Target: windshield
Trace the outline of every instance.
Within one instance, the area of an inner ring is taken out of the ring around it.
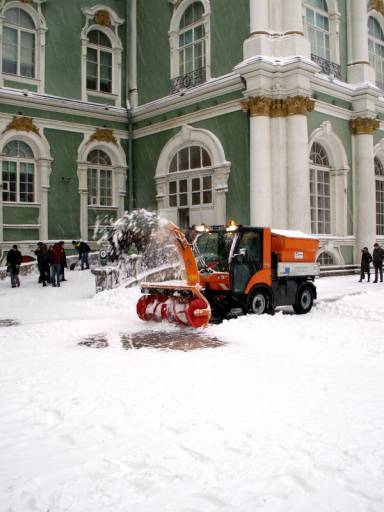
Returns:
[[[194,252],[197,262],[199,270],[205,267],[209,267],[213,270],[220,272],[229,272],[229,254],[235,234],[228,232],[210,232],[198,235],[194,244]]]

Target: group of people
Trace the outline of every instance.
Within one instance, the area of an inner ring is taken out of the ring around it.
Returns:
[[[33,252],[36,256],[39,274],[39,278],[38,282],[44,287],[50,284],[54,287],[60,287],[61,281],[66,281],[64,272],[67,267],[67,261],[63,240],[49,246],[41,241],[37,243],[37,249]],[[23,259],[17,245],[13,245],[12,249],[7,253],[7,270],[10,276],[12,289],[20,286],[19,272],[21,264]],[[88,255],[91,250],[88,244],[82,241],[78,241],[72,240],[72,246],[78,251],[81,270],[89,269],[89,262]]]
[[[361,271],[359,283],[365,279],[365,274],[367,274],[367,281],[370,282],[370,264],[373,263],[375,274],[375,278],[373,282],[376,283],[378,282],[378,278],[380,278],[380,282],[383,282],[383,269],[384,253],[384,249],[377,243],[375,243],[372,255],[370,253],[367,247],[364,247],[361,251],[362,254],[361,259]]]

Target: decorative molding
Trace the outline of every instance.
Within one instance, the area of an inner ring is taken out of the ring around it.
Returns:
[[[294,97],[288,97],[286,100],[287,116],[298,115],[306,115],[314,110],[315,106],[315,101],[308,97],[300,96],[296,96]]]
[[[370,0],[369,4],[368,5],[368,12],[372,10],[374,10],[378,12],[382,15],[384,16],[384,1],[382,0]]]
[[[102,9],[102,10],[97,11],[94,17],[94,22],[99,25],[103,26],[110,27],[112,26],[112,22],[110,14],[106,9]]]
[[[285,117],[293,115],[307,115],[308,112],[312,112],[315,107],[315,101],[308,97],[300,96],[296,96],[294,97],[289,97],[285,99],[273,99],[265,97],[251,97],[240,102],[242,110],[249,113],[250,117],[259,116],[265,116],[274,118],[281,117]]]
[[[21,131],[28,132],[32,132],[41,137],[39,130],[34,123],[32,118],[24,117],[20,117],[14,116],[12,120],[3,131],[2,133],[5,133],[11,130]]]
[[[95,132],[93,133],[89,139],[87,144],[88,144],[93,141],[112,143],[116,145],[117,145],[117,141],[113,133],[113,129],[108,129],[102,128],[104,129],[97,128]]]
[[[366,118],[358,117],[360,118],[351,119],[349,122],[349,126],[351,130],[353,135],[372,135],[374,131],[380,127],[380,123],[378,119],[374,118]]]
[[[247,99],[240,102],[241,107],[243,111],[249,113],[250,117],[259,116],[264,116],[269,117],[270,115],[272,100],[266,97],[262,96],[260,97],[251,97]]]

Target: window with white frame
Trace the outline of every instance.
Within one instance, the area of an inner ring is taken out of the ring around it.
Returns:
[[[312,233],[321,234],[331,234],[331,203],[330,168],[328,156],[322,145],[315,141],[311,147],[310,156],[311,163],[310,166],[310,197],[311,219],[311,229]]]
[[[6,11],[3,28],[2,66],[2,71],[7,74],[30,78],[35,78],[36,74],[36,29],[35,24],[31,16],[23,8],[11,8]]]
[[[179,36],[179,74],[180,76],[205,67],[206,55],[206,41],[204,21],[203,20],[204,8],[201,2],[194,2],[186,9],[181,18]]]
[[[305,18],[306,30],[311,46],[311,53],[326,60],[331,60],[330,43],[330,25],[328,9],[326,0],[307,0],[305,3]]]
[[[99,30],[93,30],[88,33],[87,58],[87,70],[86,85],[88,90],[108,93],[112,93],[112,81],[113,59],[112,47],[111,42],[107,35]]]
[[[177,208],[179,212],[179,218],[183,216],[191,208],[198,208],[206,206],[212,206],[213,201],[212,182],[213,180],[211,159],[207,151],[202,146],[189,146],[178,151],[172,158],[169,168],[168,183],[168,200],[170,208]]]
[[[101,150],[95,149],[89,153],[87,160],[88,164],[87,174],[88,184],[88,206],[113,206],[113,196],[112,192],[113,188],[112,164],[111,160],[107,154]]]
[[[317,259],[317,261],[320,265],[321,266],[327,266],[334,265],[334,257],[328,252],[322,252]]]
[[[379,158],[375,157],[374,162],[375,175],[376,191],[376,233],[379,237],[384,235],[384,169],[382,163]]]
[[[371,65],[375,70],[376,74],[376,85],[382,89],[384,88],[384,34],[381,26],[377,19],[372,16],[368,17],[368,35],[369,57],[369,61]]]
[[[3,201],[19,203],[32,203],[35,199],[35,164],[33,152],[27,144],[21,141],[14,140],[9,142],[4,148],[3,153],[2,171],[3,191]]]

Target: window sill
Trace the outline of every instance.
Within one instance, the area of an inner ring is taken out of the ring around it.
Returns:
[[[35,78],[25,77],[19,75],[15,75],[9,74],[3,72],[2,74],[4,80],[27,84],[38,86],[40,84],[40,80]]]
[[[119,96],[115,94],[111,93],[96,91],[88,90],[87,88],[87,96],[91,96],[99,98],[104,98],[113,100],[117,100]]]
[[[4,201],[2,202],[3,206],[18,207],[29,207],[38,208],[40,207],[40,203],[34,202],[29,203],[23,202]]]
[[[116,206],[108,206],[92,205],[88,205],[88,209],[108,210],[118,210],[118,207]]]

